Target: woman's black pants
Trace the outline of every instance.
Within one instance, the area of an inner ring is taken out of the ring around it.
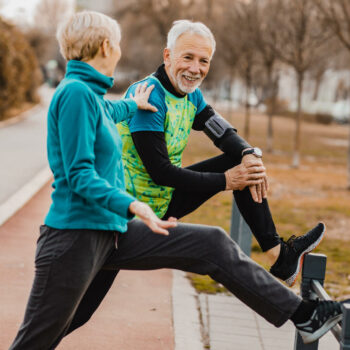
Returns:
[[[170,229],[170,236],[165,236],[153,233],[143,222],[135,219],[130,222],[126,233],[120,234],[110,231],[80,230],[58,230],[42,225],[37,247],[35,263],[36,268],[34,281],[22,325],[10,349],[35,350],[50,350],[55,348],[64,336],[83,324],[89,319],[103,298],[120,269],[133,270],[150,270],[164,268],[170,268],[202,274],[207,274],[222,284],[242,301],[274,325],[279,326],[288,320],[300,304],[301,299],[243,253],[235,242],[219,227],[178,223],[177,227]],[[116,237],[118,245],[116,249]]]

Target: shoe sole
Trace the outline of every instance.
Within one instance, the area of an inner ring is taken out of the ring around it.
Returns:
[[[313,244],[303,251],[299,257],[297,265],[297,268],[295,272],[292,276],[285,280],[285,283],[290,287],[292,287],[295,283],[298,276],[301,270],[301,266],[302,266],[305,254],[309,253],[310,252],[316,248],[321,242],[326,232],[326,228],[324,224],[323,223],[324,227],[323,231],[318,239]]]
[[[299,334],[300,334],[304,343],[307,344],[311,343],[319,339],[332,328],[341,320],[343,315],[341,314],[340,314],[329,320],[327,320],[322,327],[313,333],[304,332],[299,330]]]

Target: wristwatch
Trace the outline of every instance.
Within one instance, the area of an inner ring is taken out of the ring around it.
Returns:
[[[242,157],[246,155],[251,154],[258,158],[262,158],[262,150],[260,148],[256,147],[248,149],[242,151]]]

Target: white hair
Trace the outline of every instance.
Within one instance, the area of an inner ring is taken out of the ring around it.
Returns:
[[[57,31],[57,39],[59,43],[61,53],[66,60],[73,60],[71,59],[81,60],[93,58],[97,53],[102,43],[107,38],[111,47],[116,48],[120,41],[121,37],[121,33],[119,25],[117,21],[101,13],[90,11],[83,11],[73,15],[60,25]]]
[[[200,22],[194,22],[187,20],[178,20],[174,22],[173,21],[173,25],[168,33],[167,40],[167,47],[171,52],[174,48],[177,40],[182,34],[187,33],[191,33],[199,35],[210,39],[212,47],[212,51],[211,58],[215,52],[216,46],[216,42],[214,37],[210,29],[204,24]]]

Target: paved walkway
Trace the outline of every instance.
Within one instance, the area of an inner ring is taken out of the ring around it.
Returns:
[[[205,332],[208,336],[211,350],[241,350],[245,349],[260,350],[294,350],[294,345],[295,329],[292,322],[288,322],[280,328],[274,327],[233,296],[219,295],[207,295],[201,294],[199,298]],[[339,349],[339,345],[331,333],[327,333],[319,342],[319,350],[334,350]]]
[[[147,272],[122,271],[101,306],[87,324],[62,341],[58,349],[71,350],[83,349],[88,350],[110,349],[131,350],[240,350],[244,349],[261,350],[292,350],[294,342],[294,327],[290,322],[277,330],[231,295],[197,295],[184,274],[180,271],[160,270]],[[22,319],[34,272],[33,260],[38,229],[43,220],[50,202],[51,187],[47,183],[31,200],[10,219],[0,226],[0,349],[7,349],[16,333]],[[28,183],[34,179],[39,189],[45,176],[39,173],[47,167],[46,152],[46,109],[52,91],[44,88],[42,92],[44,99],[42,105],[35,108],[20,123],[0,127],[0,146],[2,170],[0,174],[0,207],[7,207],[10,197],[14,206],[20,197],[15,194],[21,193],[21,198],[28,194]],[[320,341],[319,350],[334,350],[340,347],[330,333]]]
[[[47,167],[46,144],[46,128],[47,108],[54,90],[44,86],[40,88],[41,103],[29,111],[22,114],[20,120],[16,123],[12,125],[11,120],[4,122],[0,122],[0,160],[1,164],[0,185],[0,205],[19,189],[27,183],[43,169]]]

